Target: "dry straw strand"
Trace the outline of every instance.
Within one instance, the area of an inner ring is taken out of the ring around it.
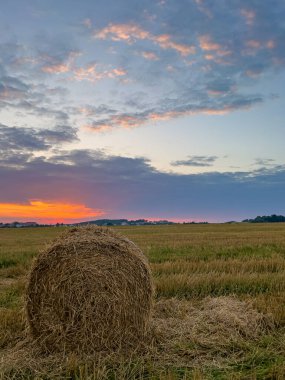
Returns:
[[[147,333],[150,319],[153,299],[153,286],[151,274],[147,260],[139,248],[132,242],[109,229],[92,226],[76,227],[69,229],[37,256],[34,262],[30,273],[27,290],[26,305],[27,318],[32,337],[48,352],[63,352],[76,351],[85,352],[110,351],[133,348],[137,345]]]

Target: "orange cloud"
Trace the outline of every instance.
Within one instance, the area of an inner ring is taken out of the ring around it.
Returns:
[[[117,127],[118,128],[130,129],[138,127],[150,123],[152,123],[174,119],[180,117],[199,114],[214,115],[223,115],[235,110],[235,107],[227,106],[220,109],[213,109],[207,108],[199,110],[168,111],[159,113],[152,112],[144,116],[126,115],[117,115],[111,116],[107,119],[97,122],[83,125],[82,128],[86,129],[93,132],[103,132],[111,130]],[[87,110],[83,108],[82,111],[84,112]]]
[[[102,79],[102,74],[98,72],[97,73],[96,66],[97,66],[95,63],[94,65],[90,65],[85,68],[78,68],[74,70],[74,79],[81,81],[84,80],[95,81],[101,79]]]
[[[108,26],[98,31],[93,34],[94,38],[103,39],[109,38],[114,41],[124,41],[130,44],[137,40],[149,40],[160,46],[163,49],[171,49],[177,51],[180,55],[184,56],[195,53],[195,47],[193,46],[178,43],[172,40],[171,36],[167,34],[157,35],[153,35],[149,32],[143,29],[139,26],[135,24],[109,24]]]
[[[209,51],[217,51],[222,49],[222,47],[220,44],[213,42],[210,36],[208,35],[204,35],[199,37],[199,43],[202,50]]]
[[[66,73],[71,71],[75,61],[77,57],[81,55],[81,53],[77,51],[73,51],[71,52],[70,52],[66,60],[66,62],[60,62],[62,63],[55,62],[53,58],[47,55],[43,55],[39,58],[39,62],[43,61],[43,65],[41,69],[43,72],[53,74],[61,74]]]
[[[206,52],[205,55],[205,59],[209,61],[213,61],[220,64],[228,64],[228,62],[224,59],[220,57],[225,57],[231,55],[232,53],[230,50],[226,49],[220,44],[213,41],[210,35],[203,35],[198,37],[199,43],[201,49]]]
[[[96,126],[95,126],[91,124],[86,124],[82,126],[83,129],[87,131],[96,132],[104,132],[109,131],[113,128],[111,123],[106,123],[102,122],[101,124],[96,124]]]
[[[183,44],[180,44],[175,42],[171,40],[171,36],[166,34],[162,35],[156,36],[152,36],[151,40],[158,44],[161,48],[166,49],[171,49],[175,50],[183,56],[186,56],[190,54],[194,54],[195,52],[195,48],[196,47]]]
[[[57,74],[61,73],[65,73],[69,71],[70,69],[70,65],[68,64],[56,64],[58,65],[54,65],[46,66],[42,67],[42,71],[46,73]]]
[[[144,58],[148,60],[152,60],[154,61],[159,59],[157,55],[155,53],[147,51],[142,52],[141,54]]]
[[[138,26],[134,24],[109,24],[109,25],[98,32],[97,31],[94,35],[95,38],[104,39],[108,38],[109,36],[112,40],[117,41],[124,40],[130,43],[131,43],[133,39],[139,39],[143,40],[146,39],[150,39],[150,33],[144,30]]]
[[[93,82],[106,78],[110,78],[119,77],[126,75],[127,73],[124,69],[120,68],[116,68],[108,71],[108,70],[101,71],[97,70],[98,65],[96,64],[92,64],[94,65],[90,65],[85,68],[78,68],[74,70],[74,79],[79,81],[86,80]]]
[[[112,70],[108,73],[109,78],[110,77],[116,77],[125,76],[127,73],[127,71],[121,68],[116,68]]]
[[[53,202],[37,200],[30,200],[28,204],[8,203],[0,203],[0,218],[12,220],[28,220],[39,221],[43,223],[68,222],[77,221],[88,218],[98,217],[104,213],[100,210],[94,209],[87,207],[83,204],[79,204],[60,202]]]
[[[52,58],[43,56],[40,60],[46,61],[44,65],[41,69],[43,72],[51,74],[62,74],[67,73],[69,74],[68,79],[70,80],[74,79],[80,81],[87,80],[93,82],[106,78],[111,78],[120,77],[126,75],[127,73],[124,69],[120,68],[109,69],[109,70],[100,69],[100,65],[96,64],[90,64],[84,67],[78,67],[75,63],[76,58],[82,53],[75,52],[71,52],[66,62],[60,64],[52,62]]]

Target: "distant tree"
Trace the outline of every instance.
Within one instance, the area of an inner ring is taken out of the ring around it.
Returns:
[[[285,216],[273,214],[270,216],[258,216],[254,219],[246,219],[241,222],[254,223],[274,223],[285,222]]]

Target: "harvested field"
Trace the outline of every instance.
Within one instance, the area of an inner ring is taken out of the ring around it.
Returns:
[[[27,274],[30,268],[32,259],[45,244],[62,232],[61,228],[10,230],[0,230],[0,334],[1,362],[0,379],[132,379],[283,379],[285,371],[285,224],[263,224],[257,225],[237,224],[233,225],[197,225],[134,227],[124,227],[115,229],[136,243],[147,256],[151,264],[157,293],[150,332],[144,344],[131,354],[121,353],[105,355],[90,353],[82,355],[78,353],[43,353],[30,339],[25,320],[24,299]]]

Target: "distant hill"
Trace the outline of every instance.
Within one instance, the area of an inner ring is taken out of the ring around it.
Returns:
[[[75,224],[78,225],[82,225],[93,224],[99,226],[112,226],[141,225],[147,225],[168,224],[173,224],[173,222],[167,220],[149,221],[145,219],[130,220],[126,219],[98,219],[100,220],[88,221]]]
[[[280,215],[276,215],[274,214],[270,216],[258,216],[254,219],[246,219],[241,222],[254,223],[272,223],[285,222],[285,216]]]
[[[100,226],[113,225],[124,225],[125,223],[128,224],[128,220],[126,219],[98,219],[100,220],[87,221],[81,222],[76,224],[79,225],[83,225],[92,224]]]

